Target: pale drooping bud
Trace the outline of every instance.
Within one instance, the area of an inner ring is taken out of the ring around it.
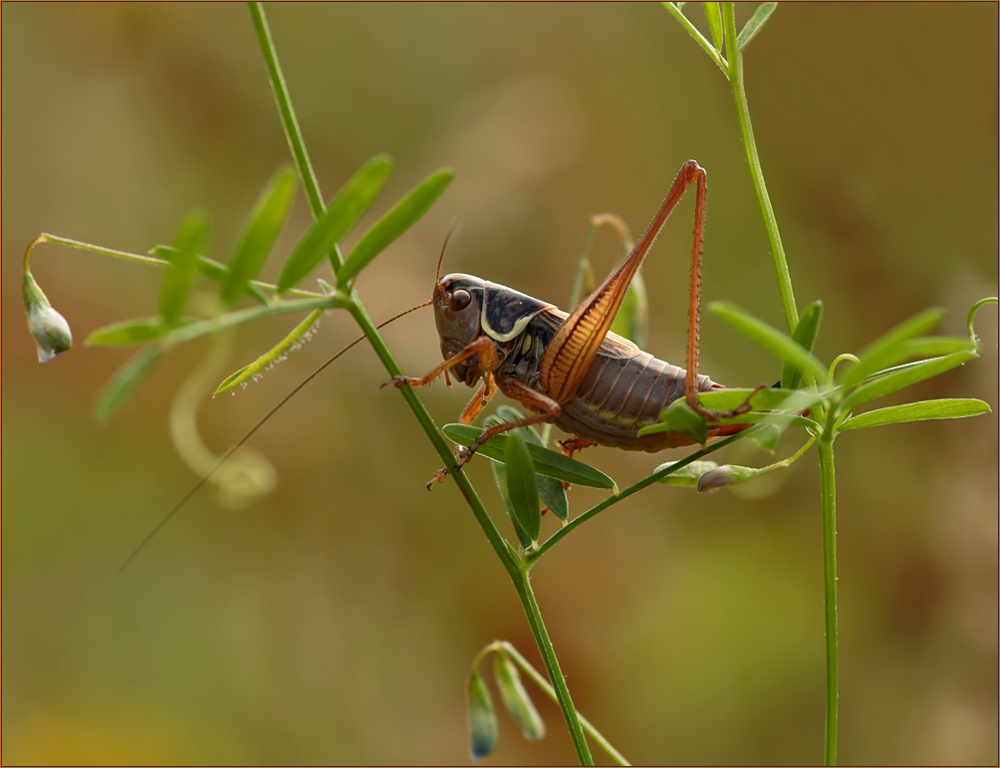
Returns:
[[[35,340],[39,362],[44,363],[69,350],[72,345],[72,334],[68,323],[62,315],[52,308],[47,298],[35,281],[29,271],[25,273],[23,291],[29,329]]]

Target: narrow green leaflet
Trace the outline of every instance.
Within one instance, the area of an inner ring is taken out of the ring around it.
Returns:
[[[342,286],[352,279],[380,253],[421,218],[452,181],[455,172],[451,169],[443,168],[432,174],[409,193],[366,232],[350,253],[337,275],[338,285]]]
[[[367,210],[381,189],[392,168],[392,158],[383,154],[370,159],[338,192],[330,202],[326,210],[314,223],[293,251],[283,268],[277,283],[278,293],[283,293],[304,280],[351,230],[360,218]]]
[[[862,403],[881,397],[918,382],[935,376],[965,363],[977,357],[976,351],[966,351],[922,361],[866,382],[845,399],[842,406],[845,412]]]
[[[690,462],[671,473],[659,478],[657,482],[668,485],[683,487],[697,487],[699,479],[702,475],[718,466],[716,462],[708,460],[699,460]],[[653,475],[678,463],[677,461],[670,461],[657,466],[653,473]]]
[[[530,538],[533,544],[537,543],[540,533],[541,513],[537,487],[536,475],[531,455],[528,451],[528,444],[521,435],[515,433],[508,436],[504,449],[504,462],[506,466],[507,493],[515,517],[524,531]]]
[[[858,355],[859,363],[846,368],[843,376],[838,376],[839,382],[848,390],[861,383],[870,375],[899,361],[900,346],[907,341],[923,335],[938,325],[945,315],[944,309],[928,309],[901,323],[877,339]]]
[[[473,670],[470,675],[467,691],[467,705],[468,723],[470,735],[470,750],[472,758],[477,761],[491,754],[495,749],[498,739],[498,725],[491,696],[482,678],[477,671]]]
[[[826,368],[809,352],[785,334],[751,315],[740,308],[727,302],[715,302],[709,305],[710,310],[744,334],[783,360],[804,372],[812,373],[818,382],[828,382],[830,377]]]
[[[790,338],[811,354],[822,316],[823,305],[821,301],[815,301],[806,308]],[[781,389],[795,390],[800,384],[802,377],[802,370],[785,361],[782,366],[781,379]]]
[[[737,47],[741,52],[756,35],[764,25],[777,7],[778,2],[764,2],[759,5],[755,12],[737,36]]]
[[[160,314],[165,324],[171,326],[175,325],[188,299],[198,267],[197,262],[198,253],[204,249],[208,234],[208,221],[202,213],[192,213],[184,220],[179,229],[176,238],[176,255],[164,274],[159,303]]]
[[[545,725],[523,685],[518,669],[507,653],[500,649],[495,653],[494,668],[495,678],[504,706],[521,729],[525,739],[536,740],[545,737]]]
[[[726,420],[722,423],[747,424],[764,424],[786,426],[794,426],[818,428],[820,424],[812,419],[795,413],[781,412],[750,412]]]
[[[238,370],[224,380],[213,394],[213,398],[238,386],[257,375],[280,359],[306,336],[323,314],[323,310],[314,310],[300,323],[279,343],[259,357],[252,363]]]
[[[824,398],[821,394],[809,391],[772,388],[765,388],[752,395],[751,406],[756,410],[802,410],[819,402]],[[715,410],[729,410],[741,406],[753,390],[748,388],[729,388],[699,393],[699,401],[703,406]]]
[[[568,520],[568,498],[562,482],[552,477],[540,474],[537,478],[539,497],[547,508],[563,521]],[[518,420],[524,416],[519,411],[511,406],[502,405],[497,410],[498,419],[492,419],[492,423],[499,423],[500,419],[508,422]],[[528,443],[544,447],[541,437],[533,427],[527,426],[514,430],[523,436]],[[491,426],[491,420],[487,420],[485,426]]]
[[[938,399],[910,403],[873,410],[848,419],[839,426],[840,431],[899,423],[928,420],[962,418],[974,416],[991,412],[988,403],[975,399]]]
[[[222,286],[220,297],[223,307],[230,307],[241,297],[249,281],[258,276],[287,218],[295,193],[297,178],[294,171],[288,167],[283,167],[276,173],[260,196],[252,213],[237,243],[229,263],[230,272]]]
[[[675,432],[685,436],[697,443],[704,445],[708,439],[708,429],[705,420],[687,405],[685,399],[677,399],[660,413],[660,423],[643,428],[639,432],[639,436],[660,432]]]
[[[495,481],[504,503],[519,542],[526,549],[532,545],[532,540],[520,525],[514,512],[513,506],[508,495],[506,465],[498,461],[490,461],[493,472]]]
[[[546,448],[529,444],[528,449],[534,462],[537,473],[559,479],[576,485],[617,490],[617,486],[611,478],[593,467]],[[449,424],[442,428],[443,433],[458,445],[467,446],[474,442],[482,430],[471,425]],[[495,461],[504,461],[504,449],[507,435],[501,434],[493,437],[478,449],[477,453]]]
[[[156,340],[168,332],[170,328],[161,317],[151,317],[125,321],[108,325],[91,332],[84,342],[85,346],[123,346],[141,344]]]
[[[125,404],[152,369],[164,350],[161,345],[152,345],[139,351],[122,366],[99,393],[95,409],[95,419],[102,424],[106,423],[116,411]]]
[[[714,45],[717,50],[721,51],[723,44],[723,28],[722,17],[720,7],[718,2],[703,2],[702,4]]]

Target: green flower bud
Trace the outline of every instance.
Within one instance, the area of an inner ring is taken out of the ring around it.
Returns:
[[[708,490],[712,490],[727,485],[743,483],[753,478],[760,473],[758,469],[737,465],[722,465],[706,473],[700,477],[697,487],[699,493]]]
[[[39,362],[44,363],[69,350],[72,345],[72,334],[68,323],[62,315],[52,308],[45,295],[34,280],[30,273],[25,273],[23,292],[29,329],[35,340]]]
[[[496,746],[498,738],[498,725],[491,696],[482,678],[474,668],[470,675],[467,692],[468,716],[468,721],[470,736],[470,750],[473,760],[477,761],[493,752]]]

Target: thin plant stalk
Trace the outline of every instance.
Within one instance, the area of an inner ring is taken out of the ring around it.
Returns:
[[[772,256],[782,306],[789,332],[793,332],[798,322],[798,314],[790,275],[775,215],[767,191],[754,138],[746,95],[743,76],[742,53],[738,50],[734,3],[726,1],[723,5],[723,18],[728,60],[728,74],[749,172],[762,214]]]
[[[522,603],[549,675],[554,686],[579,760],[584,766],[594,764],[577,714],[525,573],[512,551],[500,535],[467,477],[458,467],[447,443],[421,401],[411,387],[402,387],[400,391],[424,432],[452,475],[494,550],[511,577]],[[248,3],[263,55],[268,65],[269,75],[287,138],[315,217],[323,211],[322,198],[291,103],[270,34],[262,5],[258,3]],[[390,375],[403,375],[401,370],[364,308],[356,292],[352,290],[347,308],[369,340]]]
[[[837,575],[836,540],[836,496],[833,439],[824,435],[818,442],[821,477],[822,532],[823,554],[825,638],[826,652],[826,707],[824,765],[836,766],[839,704]]]
[[[829,423],[819,442],[821,472],[822,532],[826,648],[826,717],[824,757],[826,765],[836,765],[839,696],[836,553],[836,505],[833,442],[835,432],[833,423]],[[770,246],[782,306],[789,332],[794,332],[799,319],[790,275],[775,215],[767,191],[753,134],[743,76],[742,55],[738,48],[734,4],[726,1],[723,5],[723,19],[729,70],[728,74],[749,172],[762,215]]]

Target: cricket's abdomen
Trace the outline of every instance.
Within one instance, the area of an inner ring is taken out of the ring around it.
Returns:
[[[598,355],[573,398],[563,405],[561,415],[553,422],[562,429],[602,445],[628,450],[642,450],[650,452],[692,444],[692,440],[673,432],[663,432],[639,437],[638,432],[642,428],[659,422],[659,413],[674,401],[684,397],[686,371],[638,349],[633,357]],[[697,381],[699,392],[722,388],[708,377],[699,375]]]

